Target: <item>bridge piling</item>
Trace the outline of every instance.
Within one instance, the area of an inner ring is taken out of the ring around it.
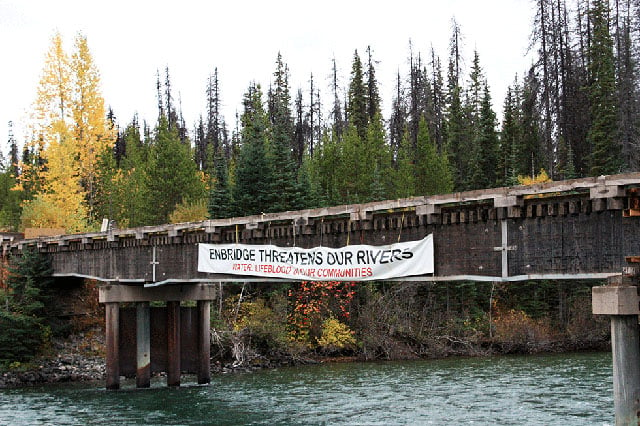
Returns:
[[[594,314],[609,315],[611,322],[611,339],[613,366],[613,383],[616,426],[637,426],[639,422],[640,396],[640,345],[638,317],[640,313],[640,299],[638,295],[638,286],[628,284],[635,283],[636,277],[635,273],[631,275],[619,276],[609,278],[607,286],[593,287],[592,292],[592,310]]]
[[[210,356],[210,311],[211,305],[210,301],[201,300],[197,302],[199,331],[198,338],[198,351],[199,355],[197,377],[198,384],[209,384],[211,379]]]
[[[149,302],[138,302],[136,306],[136,386],[139,388],[145,388],[150,387],[151,370],[150,349],[150,306]]]
[[[200,284],[187,284],[150,287],[123,285],[118,284],[99,287],[99,302],[105,304],[106,338],[106,388],[115,390],[120,388],[120,375],[136,374],[136,387],[150,387],[150,377],[153,372],[167,371],[167,386],[180,386],[181,373],[195,373],[199,384],[210,383],[210,315],[211,301],[217,296],[214,285]],[[197,308],[181,307],[181,301],[197,301]],[[135,312],[131,315],[131,308],[120,308],[120,303],[135,303]],[[166,307],[158,307],[150,308],[150,301],[166,302]],[[151,359],[152,352],[158,355],[156,360]],[[183,316],[187,319],[181,325]],[[193,325],[190,318],[196,318]],[[185,333],[184,342],[181,333]]]
[[[168,347],[167,376],[167,386],[180,386],[181,360],[181,353],[180,348],[181,344],[180,339],[180,301],[167,301],[167,339]]]
[[[120,386],[119,344],[119,303],[112,303],[105,303],[106,329],[106,388],[110,390],[117,390]]]

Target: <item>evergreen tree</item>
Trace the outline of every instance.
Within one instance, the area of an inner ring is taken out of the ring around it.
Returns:
[[[274,197],[274,203],[270,208],[276,211],[296,210],[302,208],[304,204],[302,200],[305,196],[300,192],[304,189],[298,185],[296,163],[292,155],[293,139],[294,134],[293,121],[290,106],[291,99],[288,84],[288,68],[283,62],[280,54],[278,54],[276,66],[274,87],[270,94],[268,103],[270,107],[269,115],[271,119],[270,134],[271,138],[268,152],[274,179],[272,191],[278,195]]]
[[[356,129],[357,133],[361,140],[365,140],[368,122],[367,95],[368,90],[364,78],[364,74],[361,60],[356,49],[354,56],[352,66],[351,77],[348,92],[348,98],[347,113],[348,123]]]
[[[491,100],[489,90],[485,82],[482,96],[477,126],[476,139],[474,140],[473,153],[476,160],[472,164],[474,165],[471,177],[471,189],[480,189],[492,187],[496,185],[498,173],[498,135],[496,129],[496,118],[491,106]]]
[[[522,121],[519,96],[519,88],[516,80],[513,87],[508,87],[504,103],[502,127],[500,134],[500,144],[498,162],[497,164],[498,168],[497,185],[502,186],[510,186],[516,184],[515,179],[517,175],[515,172],[515,153],[518,145],[523,137],[521,125]]]
[[[157,127],[153,145],[150,150],[145,180],[145,185],[147,193],[144,209],[145,215],[145,222],[152,225],[166,223],[177,205],[183,202],[195,202],[204,197],[204,183],[197,171],[195,163],[191,157],[189,146],[181,143],[177,128],[170,129],[168,117],[161,117]]]
[[[407,119],[408,114],[405,96],[401,81],[400,73],[398,71],[396,79],[396,88],[394,97],[392,101],[392,107],[391,116],[389,122],[389,135],[391,148],[397,164],[399,161],[399,154],[404,137],[406,133]]]
[[[535,74],[535,70],[531,68],[524,81],[522,92],[521,108],[522,116],[522,136],[519,143],[514,147],[514,163],[515,175],[528,176],[535,176],[538,170],[544,167],[545,162],[544,158],[543,149],[544,138],[543,137],[540,123],[542,115],[537,99],[539,91],[539,82]]]
[[[342,113],[341,100],[339,93],[339,89],[337,67],[335,58],[333,58],[332,63],[332,85],[331,85],[333,97],[333,104],[331,113],[331,117],[333,121],[332,127],[332,131],[336,134],[337,138],[340,139],[344,130],[345,126],[345,122],[344,117]]]
[[[149,146],[143,142],[137,118],[134,116],[133,120],[124,130],[120,137],[126,147],[126,156],[121,160],[119,169],[112,179],[113,185],[112,190],[113,202],[110,207],[111,217],[116,220],[120,227],[138,226],[145,225],[145,208],[148,191],[146,184],[147,163],[149,158]]]
[[[232,217],[232,206],[231,193],[229,185],[228,170],[225,156],[221,146],[215,156],[214,165],[214,179],[210,192],[208,208],[209,218],[214,219]]]
[[[408,129],[404,130],[398,150],[396,165],[395,182],[396,182],[395,193],[395,198],[405,198],[417,195],[416,184],[416,180],[415,161],[416,157],[415,153]]]
[[[296,162],[298,169],[302,165],[304,156],[307,151],[307,145],[306,141],[310,139],[310,133],[311,131],[309,123],[304,113],[302,89],[299,89],[296,96],[295,105],[295,116],[294,131],[292,155]],[[309,148],[309,155],[313,157],[313,150]]]
[[[615,71],[612,41],[609,31],[608,15],[609,17],[608,1],[602,0],[593,0],[589,15],[593,29],[593,34],[589,48],[589,97],[591,105],[591,126],[587,135],[587,139],[591,147],[591,153],[589,159],[589,173],[593,176],[618,173],[622,168],[620,149],[618,141]]]
[[[460,80],[460,29],[454,19],[453,26],[453,32],[450,44],[450,54],[447,77],[447,108],[446,113],[447,133],[447,151],[450,155],[452,168],[454,175],[454,185],[456,190],[463,190],[468,189],[466,185],[466,179],[468,167],[468,163],[469,147],[465,145],[469,141],[468,124],[464,114],[462,103]]]
[[[370,122],[375,119],[376,115],[381,114],[381,101],[379,93],[378,84],[376,79],[374,62],[372,55],[371,47],[367,46],[367,54],[368,58],[366,76],[367,81],[366,85],[367,91],[367,98],[366,96],[368,121]]]
[[[273,207],[274,198],[277,194],[273,194],[274,182],[273,171],[270,163],[267,158],[267,116],[262,105],[262,92],[260,86],[252,83],[244,97],[244,111],[241,117],[242,126],[241,135],[241,146],[234,172],[234,185],[232,191],[232,196],[234,203],[234,215],[241,216],[257,214],[275,211]]]
[[[423,117],[419,123],[417,144],[415,156],[416,160],[414,168],[415,195],[430,195],[453,192],[453,180],[446,153],[442,155],[438,154],[437,148],[431,138],[426,119]]]
[[[9,146],[9,156],[7,166],[9,172],[16,178],[18,177],[20,172],[19,167],[19,153],[18,149],[17,142],[13,133],[13,124],[10,120],[8,124],[9,130],[8,144]]]
[[[51,277],[52,271],[49,259],[34,249],[25,248],[20,257],[11,259],[7,284],[11,290],[9,298],[9,310],[0,309],[0,365],[7,365],[14,361],[23,362],[32,359],[42,347],[51,331],[52,320],[59,311],[49,303],[51,295]]]

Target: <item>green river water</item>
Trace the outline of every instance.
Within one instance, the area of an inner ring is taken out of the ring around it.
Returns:
[[[81,383],[0,390],[0,425],[72,425],[115,424],[182,425],[206,424],[217,425],[460,425],[614,425],[611,353],[581,353],[556,355],[500,357],[369,363],[342,363],[216,375],[209,386],[197,386],[191,377],[184,375],[181,388],[167,388],[163,379],[154,379],[151,389],[136,390],[134,380],[124,380],[120,391],[105,391],[103,382]]]

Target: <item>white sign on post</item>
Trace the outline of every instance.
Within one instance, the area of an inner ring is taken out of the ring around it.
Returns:
[[[434,260],[433,235],[429,234],[423,240],[381,246],[353,245],[340,248],[319,247],[308,249],[293,247],[281,247],[270,245],[223,244],[199,244],[198,271],[210,273],[320,281],[352,281],[381,280],[428,274],[434,273]]]

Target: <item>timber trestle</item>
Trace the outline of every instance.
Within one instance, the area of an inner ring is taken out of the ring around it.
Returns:
[[[99,302],[105,304],[106,322],[106,388],[117,390],[120,386],[120,376],[136,376],[136,387],[149,387],[151,374],[155,372],[167,372],[167,386],[180,386],[181,373],[192,373],[197,375],[198,384],[206,384],[210,382],[210,301],[215,299],[215,291],[213,286],[205,284],[191,284],[146,288],[139,286],[111,284],[99,288]],[[181,306],[181,302],[195,302],[195,307]],[[160,306],[151,306],[151,302],[165,302]]]

